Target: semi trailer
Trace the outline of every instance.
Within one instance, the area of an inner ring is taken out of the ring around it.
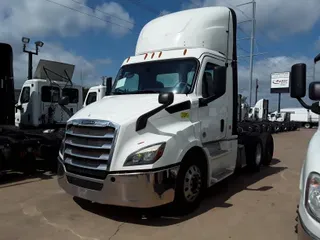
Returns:
[[[238,133],[238,114],[240,105],[238,101],[237,38],[237,18],[234,10],[226,7],[208,7],[172,13],[155,19],[146,24],[141,31],[136,46],[135,55],[125,58],[112,86],[109,78],[107,86],[106,97],[87,106],[76,113],[67,121],[65,136],[60,147],[58,161],[58,183],[68,194],[83,199],[104,204],[142,208],[146,208],[173,203],[176,210],[189,211],[199,204],[206,189],[231,175],[236,171],[246,166],[254,172],[259,171],[262,165],[269,165],[273,156],[274,143],[270,133]]]
[[[48,166],[52,170],[56,170],[57,166],[57,158],[60,145],[64,135],[65,127],[65,123],[57,122],[46,122],[47,118],[42,121],[36,109],[41,103],[40,99],[47,98],[52,98],[54,95],[49,94],[43,95],[40,84],[45,84],[43,79],[31,80],[26,81],[22,89],[17,107],[15,104],[15,100],[13,70],[13,58],[12,47],[8,44],[4,43],[0,43],[1,56],[0,61],[0,107],[1,111],[0,120],[0,175],[10,170],[16,170],[24,172],[28,174],[33,173],[36,169],[36,160],[45,160]],[[20,119],[18,125],[22,124],[22,126],[15,126],[15,110],[20,112],[18,115]],[[65,109],[70,114],[67,107],[64,106],[64,102],[59,100],[60,106]],[[44,123],[42,127],[33,125],[33,123]],[[38,119],[33,116],[39,116]],[[68,99],[67,95],[64,99]]]
[[[316,240],[320,239],[320,171],[319,156],[320,134],[319,128],[317,130],[311,139],[308,147],[306,156],[301,169],[299,186],[300,194],[300,198],[297,211],[298,215],[296,219],[298,223],[296,230],[297,230],[299,240],[306,240],[304,239]],[[293,65],[291,69],[290,92],[290,96],[297,99],[304,108],[311,111],[315,114],[320,115],[320,82],[318,81],[311,82],[309,86],[309,98],[314,102],[310,105],[306,104],[303,100],[306,94],[306,84],[307,68],[305,63],[298,63]],[[314,59],[314,65],[320,60],[320,53]]]

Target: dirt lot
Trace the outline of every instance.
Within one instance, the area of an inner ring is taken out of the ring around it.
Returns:
[[[212,188],[198,210],[189,216],[181,218],[170,216],[168,209],[164,208],[143,212],[139,210],[80,203],[59,189],[55,177],[43,173],[36,178],[23,180],[11,175],[0,179],[0,239],[8,240],[17,239],[29,240],[60,239],[78,240],[127,239],[197,239],[274,239],[297,239],[294,230],[297,204],[299,196],[298,187],[300,168],[306,152],[308,143],[315,130],[303,130],[295,132],[283,133],[274,136],[276,147],[272,167],[262,169],[260,173],[252,175],[244,172],[239,176],[234,176]]]

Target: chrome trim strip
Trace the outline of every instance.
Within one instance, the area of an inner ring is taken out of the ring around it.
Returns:
[[[65,150],[65,154],[76,157],[81,158],[89,159],[94,160],[101,160],[108,161],[109,159],[109,154],[103,154],[99,157],[94,157],[87,155],[76,154],[71,152],[71,149],[67,148]]]
[[[107,167],[107,164],[99,164],[99,166],[97,167],[92,167],[85,165],[77,164],[71,161],[73,160],[69,158],[66,158],[65,163],[66,163],[73,166],[81,168],[84,168],[92,170],[106,171]]]
[[[101,138],[99,139],[108,138],[114,138],[114,134],[106,134],[102,136],[93,135],[79,134],[73,133],[72,131],[68,130],[67,129],[66,134],[77,137],[88,138],[93,138],[97,139]],[[92,127],[91,125],[90,127]]]
[[[65,141],[66,146],[67,145],[70,145],[75,147],[84,148],[95,149],[100,150],[98,149],[107,150],[111,149],[112,145],[110,144],[103,144],[100,148],[99,146],[85,145],[73,143],[72,140],[69,139]]]

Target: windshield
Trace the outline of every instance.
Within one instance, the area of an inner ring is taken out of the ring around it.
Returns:
[[[198,66],[198,61],[195,59],[181,59],[177,60],[171,60],[147,62],[127,65],[122,66],[115,80],[111,94],[125,94],[148,93],[173,92],[179,94],[185,94],[190,92],[194,80],[194,76]]]

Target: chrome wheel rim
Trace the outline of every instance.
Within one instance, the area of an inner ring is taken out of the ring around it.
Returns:
[[[199,196],[202,185],[201,176],[201,172],[198,166],[194,165],[191,165],[186,172],[184,179],[183,189],[185,198],[188,202],[194,202],[198,196]]]

